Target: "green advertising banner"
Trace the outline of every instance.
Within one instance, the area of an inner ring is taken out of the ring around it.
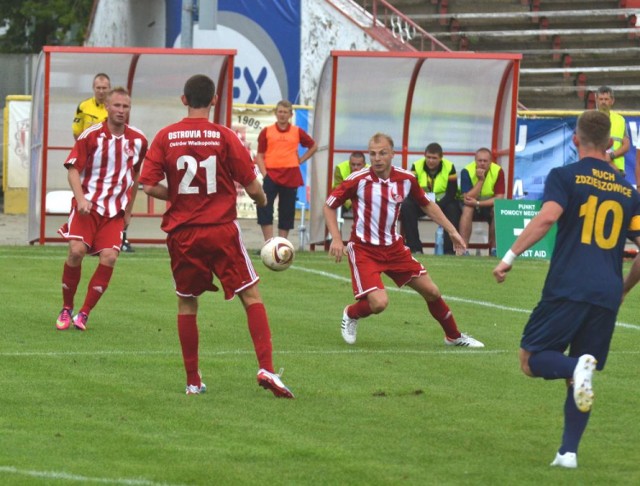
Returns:
[[[525,227],[538,213],[541,207],[541,201],[537,200],[517,200],[495,199],[495,220],[497,252],[497,257],[502,258]],[[528,250],[522,253],[518,258],[537,258],[550,259],[552,254],[555,241],[556,229],[556,225],[554,225],[544,238]]]

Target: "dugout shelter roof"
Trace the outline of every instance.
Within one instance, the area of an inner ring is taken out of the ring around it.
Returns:
[[[413,162],[424,155],[425,146],[434,141],[442,146],[446,157],[455,164],[458,174],[474,157],[475,151],[482,147],[491,148],[495,162],[502,166],[506,176],[508,197],[511,193],[516,141],[516,124],[520,54],[453,52],[379,52],[333,51],[325,63],[319,82],[316,104],[314,109],[313,136],[319,148],[314,157],[310,172],[311,214],[309,241],[312,245],[325,242],[327,236],[322,208],[332,186],[332,176],[335,165],[348,158],[351,151],[360,150],[366,154],[369,139],[376,132],[388,133],[393,139],[395,147],[394,165],[409,169]]]
[[[28,241],[32,242],[63,241],[55,236],[58,223],[47,224],[47,218],[53,210],[46,205],[47,193],[69,189],[66,172],[63,163],[74,143],[71,126],[78,104],[93,95],[93,78],[98,73],[107,73],[111,80],[111,87],[124,86],[131,92],[132,106],[129,123],[144,132],[150,143],[159,129],[186,116],[186,110],[180,100],[185,81],[194,74],[206,74],[216,82],[218,100],[213,112],[212,121],[230,126],[232,113],[234,57],[236,50],[192,49],[65,47],[45,46],[40,55],[35,75],[31,119],[31,141]]]

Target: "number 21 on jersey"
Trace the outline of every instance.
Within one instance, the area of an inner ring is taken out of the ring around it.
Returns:
[[[207,195],[217,192],[216,171],[216,156],[211,156],[204,160],[199,162],[192,156],[186,155],[178,158],[177,163],[177,171],[186,170],[180,182],[178,190],[178,194],[198,194],[201,189],[197,186],[192,186],[193,179],[196,177],[198,169],[203,168],[205,171]]]

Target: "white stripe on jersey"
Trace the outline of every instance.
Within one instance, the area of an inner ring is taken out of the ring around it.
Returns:
[[[82,139],[87,137],[90,133],[94,131],[99,130],[102,128],[102,123],[99,123],[92,125],[84,130],[78,137],[78,139]]]
[[[351,173],[345,180],[347,179],[351,179],[358,176],[359,175],[363,172],[369,172],[370,168],[368,167],[363,167],[363,168]]]
[[[140,135],[142,137],[146,138],[143,132],[139,129],[131,125],[127,125],[129,129],[134,131]]]
[[[394,170],[401,173],[405,174],[417,179],[414,173],[409,170],[405,169],[401,167],[394,166]]]
[[[358,195],[357,214],[355,226],[355,234],[362,241],[375,245],[389,246],[400,238],[397,230],[397,220],[399,215],[401,203],[409,192],[411,183],[409,180],[394,182],[383,181],[375,182],[368,177],[359,181],[357,191]]]
[[[402,202],[414,191],[414,196],[429,203],[423,190],[419,186],[415,175],[404,169],[393,167],[388,180],[381,180],[377,178],[370,168],[365,168],[352,174],[337,188],[327,197],[326,204],[330,207],[335,208],[349,198],[353,200],[354,222],[352,228],[352,238],[370,244],[378,246],[390,246],[401,238],[397,230],[397,223]]]
[[[233,224],[237,227],[238,233],[238,241],[240,246],[242,250],[242,254],[245,260],[246,266],[249,271],[251,278],[251,284],[259,280],[259,276],[256,272],[250,257],[243,240],[242,235],[242,231],[240,225],[237,220],[234,220]]]
[[[94,203],[94,208],[100,215],[114,216],[121,210],[125,209],[129,201],[127,192],[133,183],[132,169],[128,166],[127,161],[131,158],[133,166],[139,161],[142,144],[142,138],[127,139],[124,135],[107,138],[104,134],[98,138],[96,148],[92,156],[94,162],[85,166],[86,198]],[[106,159],[107,163],[103,165],[102,161]],[[82,133],[86,135],[89,129]],[[128,151],[131,145],[132,152]]]

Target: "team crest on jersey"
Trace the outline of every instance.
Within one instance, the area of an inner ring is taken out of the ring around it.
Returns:
[[[135,153],[135,152],[132,148],[128,147],[125,150],[125,155],[126,153],[127,157],[133,157]]]
[[[403,197],[395,192],[391,194],[391,196],[394,202],[399,203],[400,203],[403,201]]]

